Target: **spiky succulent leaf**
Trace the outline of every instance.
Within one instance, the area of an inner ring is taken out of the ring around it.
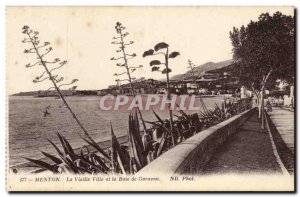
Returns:
[[[55,166],[49,164],[40,160],[37,160],[24,157],[24,158],[33,163],[41,167],[54,173],[56,173],[56,169]]]
[[[106,158],[109,159],[109,157],[105,151],[96,143],[90,139],[91,140],[88,140],[80,136],[83,140],[93,147]]]
[[[61,164],[62,162],[60,159],[52,155],[45,152],[41,151],[43,155],[50,159],[57,164]]]
[[[47,138],[47,139],[56,150],[60,156],[63,156],[63,154],[60,150],[51,140]]]

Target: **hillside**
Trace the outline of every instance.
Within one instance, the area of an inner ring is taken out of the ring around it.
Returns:
[[[202,65],[195,67],[195,69],[194,73],[199,76],[200,75],[204,72],[221,68],[228,66],[233,63],[233,60],[228,60],[224,61],[216,63],[212,62],[208,62]],[[174,75],[176,76],[171,77],[171,80],[182,80],[187,79],[192,75],[191,71],[189,71],[184,74]]]

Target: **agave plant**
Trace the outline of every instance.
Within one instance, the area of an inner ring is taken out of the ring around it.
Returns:
[[[117,139],[113,131],[112,126],[111,127],[112,144],[111,151],[111,163],[114,164],[112,169],[114,173],[119,173],[120,171],[125,174],[134,174],[150,162],[148,154],[152,148],[148,148],[150,147],[152,142],[149,138],[148,133],[144,131],[144,133],[141,132],[139,119],[138,118],[137,109],[133,109],[132,113],[129,114],[128,129],[128,146],[122,148]]]
[[[135,99],[136,95],[133,85],[134,76],[132,78],[132,74],[139,69],[143,67],[142,65],[136,66],[132,66],[129,62],[131,59],[137,56],[135,53],[129,54],[127,51],[127,47],[133,44],[135,42],[131,41],[126,42],[125,39],[129,34],[130,33],[126,32],[126,27],[124,26],[119,22],[117,22],[115,28],[116,32],[118,35],[117,37],[113,37],[113,41],[112,44],[119,46],[117,51],[116,49],[116,52],[122,54],[117,57],[112,57],[111,60],[120,62],[115,65],[123,69],[123,72],[119,73],[115,73],[114,76],[120,76],[127,75],[127,79],[119,80],[121,79],[116,79],[117,83],[121,81],[127,81],[129,82],[129,86],[131,90],[132,95]],[[144,131],[145,129],[146,131],[146,126],[144,122],[142,114],[139,108],[137,108],[138,110],[139,115],[141,119]]]
[[[91,152],[87,146],[84,147],[87,149],[86,153],[83,152],[83,149],[81,149],[80,154],[76,154],[74,150],[70,144],[67,139],[58,132],[56,132],[57,137],[58,137],[64,151],[61,151],[51,140],[47,139],[57,152],[57,156],[52,155],[42,151],[42,153],[46,158],[50,159],[51,162],[48,163],[40,160],[31,159],[29,158],[24,158],[35,164],[42,169],[50,171],[54,173],[67,173],[82,174],[87,173],[92,174],[105,173],[105,174],[109,172],[109,166],[107,160],[103,156],[103,154],[98,154],[94,152]]]
[[[163,62],[158,59],[153,60],[149,63],[152,71],[158,71],[166,75],[166,82],[167,96],[169,100],[171,95],[170,90],[170,86],[169,73],[172,72],[172,71],[169,64],[169,60],[175,58],[180,55],[180,53],[176,51],[170,52],[169,46],[168,44],[164,42],[160,42],[154,46],[154,50],[152,49],[148,50],[143,53],[143,57],[159,55],[163,57]],[[176,140],[175,138],[174,140],[173,131],[173,117],[171,109],[169,105],[170,122],[171,130],[170,134],[172,139],[172,143],[174,147]]]
[[[210,110],[205,110],[200,112],[201,115],[204,120],[209,126],[212,125],[219,123],[227,119],[244,111],[250,108],[251,106],[251,99],[247,99],[234,100],[230,100],[228,99],[223,101],[220,108],[216,103],[214,109]]]
[[[129,146],[130,160],[132,168],[131,174],[132,172],[132,174],[136,172],[146,165],[146,155],[144,151],[145,151],[140,130],[140,125],[139,120],[137,114],[137,110],[134,110],[134,112],[129,114],[129,126],[128,130]]]
[[[111,126],[111,164],[113,173],[117,173],[128,174],[130,173],[130,156],[129,154],[126,146],[121,146],[116,137],[113,130],[112,123]]]

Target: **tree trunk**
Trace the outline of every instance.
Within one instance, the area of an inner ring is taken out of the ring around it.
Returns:
[[[258,107],[259,111],[259,117],[261,116],[260,112],[261,114],[260,106],[261,102],[260,104],[260,92],[256,90],[252,87],[252,91],[253,91],[256,97],[257,101],[256,102],[256,106]],[[252,106],[253,108],[253,105]]]
[[[262,113],[262,99],[261,101],[262,97],[262,91],[259,92],[258,100],[258,104],[259,114],[259,118],[263,117],[260,115],[262,115],[261,111]]]
[[[264,99],[265,89],[265,85],[268,80],[269,77],[273,71],[273,69],[270,69],[266,76],[264,78],[262,82],[261,93],[261,114],[260,112],[261,120],[261,130],[263,131],[265,128],[265,121],[264,112],[265,114],[264,105]]]
[[[260,102],[260,95],[259,91],[254,90],[255,95],[257,99],[256,105],[259,106]]]
[[[294,107],[294,87],[292,84],[290,87],[290,98],[291,104],[290,104],[293,109]]]
[[[261,131],[265,130],[265,125],[264,110],[264,94],[265,90],[264,87],[262,87],[261,92],[261,105],[260,109],[261,111],[260,116],[261,114]]]

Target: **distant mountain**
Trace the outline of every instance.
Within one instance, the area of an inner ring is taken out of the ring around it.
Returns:
[[[231,65],[233,62],[233,60],[227,60],[225,61],[224,61],[216,63],[212,62],[208,62],[202,65],[195,67],[194,74],[197,76],[199,76],[204,72],[221,68]],[[192,72],[190,71],[189,71],[184,74],[174,75],[176,76],[171,77],[171,80],[181,80],[188,79],[192,76]]]

